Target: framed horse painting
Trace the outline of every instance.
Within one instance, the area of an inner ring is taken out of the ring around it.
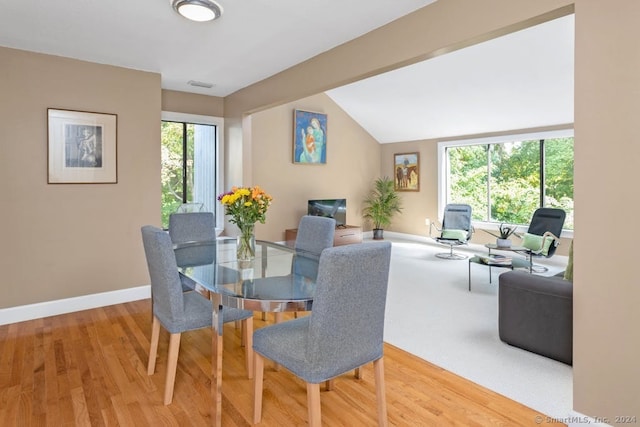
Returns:
[[[418,151],[413,153],[404,153],[394,154],[394,189],[397,191],[419,191],[419,177],[420,173],[419,162],[419,155]]]

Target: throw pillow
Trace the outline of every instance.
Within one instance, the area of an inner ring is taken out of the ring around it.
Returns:
[[[564,279],[568,281],[573,281],[573,240],[572,240],[570,245],[568,262],[567,267],[564,274]]]
[[[530,250],[541,254],[545,256],[547,255],[550,247],[554,240],[553,238],[549,237],[545,239],[541,236],[529,233],[525,233],[523,237],[522,246]],[[544,247],[542,246],[544,242]]]
[[[467,241],[468,233],[466,230],[454,229],[444,229],[441,236],[444,239],[449,239],[458,240],[463,242]]]

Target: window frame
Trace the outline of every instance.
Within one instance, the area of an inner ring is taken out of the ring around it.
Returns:
[[[166,111],[162,111],[161,116],[161,121],[182,122],[192,124],[211,125],[215,126],[216,132],[216,180],[216,195],[221,194],[225,188],[224,183],[224,118],[220,117]],[[224,230],[224,210],[220,203],[215,203],[215,207],[216,235],[219,235]]]
[[[570,137],[574,138],[574,147],[575,145],[574,128],[563,129],[535,132],[508,134],[497,136],[482,137],[442,141],[438,142],[437,149],[438,181],[438,217],[441,222],[445,205],[447,204],[448,191],[447,148],[477,145],[498,144],[520,141],[541,140]],[[492,222],[472,220],[472,224],[476,229],[493,230],[497,230],[497,224]],[[563,229],[561,237],[573,238],[573,230]],[[522,233],[526,232],[528,225],[517,227],[517,231]]]

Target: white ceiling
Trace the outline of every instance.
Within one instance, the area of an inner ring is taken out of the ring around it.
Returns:
[[[222,18],[209,23],[192,23],[175,13],[167,0],[100,1],[96,0],[0,0],[0,46],[15,48],[160,73],[163,88],[219,96],[225,96],[372,30],[431,3],[436,0],[348,0],[307,0],[302,7],[299,0],[219,0],[225,10]],[[431,138],[567,123],[573,122],[573,16],[549,23],[328,92],[335,101],[381,143]],[[213,83],[215,87],[206,89],[188,86],[189,80]]]

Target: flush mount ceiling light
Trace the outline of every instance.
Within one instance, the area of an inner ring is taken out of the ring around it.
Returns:
[[[219,4],[212,0],[169,0],[174,10],[184,17],[191,20],[199,22],[211,21],[218,18],[222,15],[223,9]]]

